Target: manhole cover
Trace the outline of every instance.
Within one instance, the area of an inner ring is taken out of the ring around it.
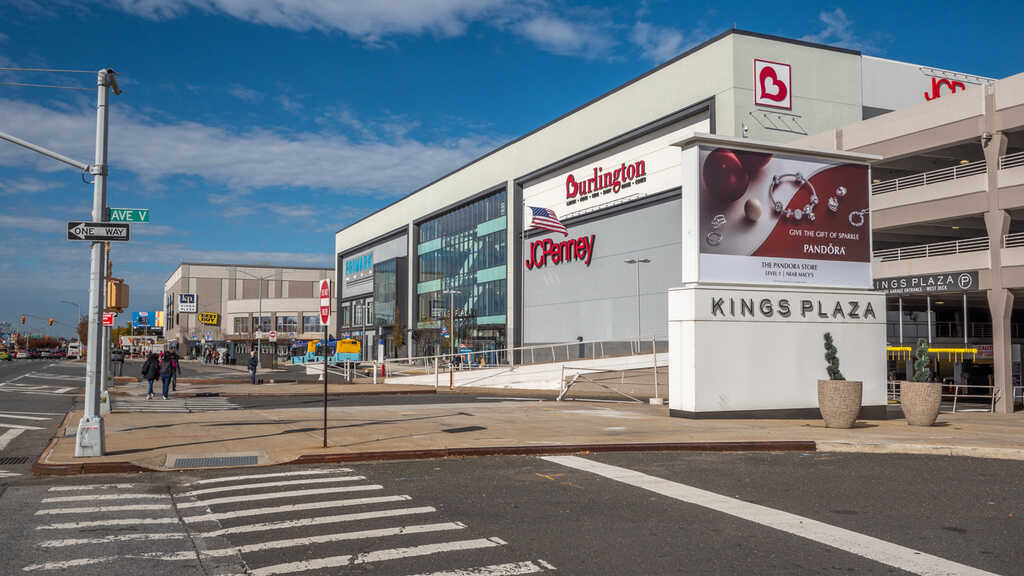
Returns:
[[[248,455],[244,456],[201,457],[194,457],[176,458],[173,468],[198,468],[239,466],[254,465],[258,464],[258,456],[254,455]]]
[[[0,457],[0,465],[8,465],[25,464],[29,462],[30,458],[26,456],[14,456],[10,457]]]
[[[475,431],[484,430],[487,428],[480,426],[468,426],[464,427],[447,429],[443,429],[442,431],[448,433],[459,433]]]

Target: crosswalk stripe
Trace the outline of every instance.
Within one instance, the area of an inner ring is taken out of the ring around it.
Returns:
[[[187,497],[193,497],[208,494],[250,489],[297,485],[306,484],[319,484],[341,482],[349,482],[361,480],[365,480],[365,476],[342,476],[344,477],[301,479],[295,479],[283,481],[256,483],[244,484],[240,484],[195,490],[180,494],[180,496]]]
[[[169,494],[135,493],[127,493],[123,494],[93,494],[44,498],[40,501],[43,503],[53,503],[83,501],[96,501],[144,499],[164,499],[169,498]]]
[[[59,486],[49,487],[48,492],[80,491],[103,489],[127,489],[131,488],[135,485],[131,483],[113,483],[111,484],[101,484],[81,485]]]
[[[414,576],[510,576],[539,573],[548,570],[556,570],[552,565],[542,560],[538,560],[535,564],[533,561],[510,563],[486,566],[475,568],[435,572],[419,574]]]
[[[37,510],[34,515],[54,515],[67,514],[90,513],[101,513],[127,511],[160,510],[171,510],[171,504],[134,504],[132,505],[108,506],[86,507],[62,508]]]
[[[44,421],[51,420],[48,418],[37,416],[32,416],[13,413],[0,413],[0,418],[5,418],[27,420]]]
[[[144,525],[167,524],[178,524],[178,519],[174,517],[167,517],[163,518],[138,518],[110,519],[90,521],[59,523],[37,526],[35,530],[58,530],[75,529],[108,526],[129,526]]]
[[[411,496],[404,495],[358,498],[321,502],[322,501],[299,504],[240,510],[236,511],[188,516],[181,517],[185,522],[192,523],[221,520],[234,518],[282,513],[310,510],[315,510],[338,507],[405,501],[411,500]]]
[[[284,529],[363,520],[383,518],[436,512],[435,507],[417,507],[381,510],[376,511],[355,513],[262,523],[230,527],[203,533],[203,537],[212,537],[225,535]]]
[[[113,542],[130,541],[144,541],[170,539],[184,539],[187,535],[184,533],[152,533],[150,534],[135,534],[111,535],[95,538],[65,539],[48,540],[39,543],[38,545],[45,548],[52,548],[91,544],[100,544]]]
[[[7,414],[31,415],[35,415],[64,416],[66,414],[62,412],[53,413],[55,412],[40,412],[18,411],[8,411],[4,413]]]
[[[12,441],[25,431],[23,429],[18,428],[14,429],[10,429],[3,433],[0,437],[0,450],[5,449],[11,441]]]
[[[83,558],[30,565],[23,568],[24,572],[29,572],[41,570],[61,570],[74,567],[91,565],[127,559],[139,559],[173,561],[197,560],[199,555],[194,551],[184,551],[183,552],[157,553],[125,554],[114,556]]]
[[[198,485],[243,480],[261,479],[265,478],[280,477],[327,474],[345,472],[351,472],[351,468],[337,468],[335,469],[319,469],[295,471],[275,473],[244,475],[206,479],[190,483],[188,485]]]
[[[325,494],[334,494],[344,492],[353,492],[384,489],[382,485],[361,485],[359,486],[347,486],[279,492],[275,492],[218,498],[207,500],[198,500],[194,502],[183,502],[176,504],[179,509],[243,502],[248,502],[284,498],[309,496]]]
[[[457,522],[446,522],[433,524],[394,527],[323,535],[264,542],[221,549],[207,550],[201,553],[206,556],[229,556],[238,553],[245,553],[301,546],[398,535],[425,533],[464,529],[467,525]]]
[[[35,426],[23,425],[0,422],[0,428],[4,428],[24,430],[42,430],[45,428]]]
[[[337,556],[303,561],[279,564],[250,570],[251,576],[270,576],[304,571],[412,557],[423,556],[446,552],[486,548],[501,546],[506,544],[502,539],[492,537],[476,539],[381,550],[352,555]]]
[[[23,475],[19,473],[9,472],[4,470],[0,470],[0,478],[4,478],[20,476]]]
[[[64,388],[60,388],[54,391],[55,394],[62,394],[75,389],[74,387],[66,387]]]

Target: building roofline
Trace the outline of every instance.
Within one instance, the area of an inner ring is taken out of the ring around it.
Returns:
[[[834,51],[854,55],[861,55],[861,51],[822,44],[733,28],[718,34],[614,88],[520,136],[509,141],[455,169],[353,222],[338,229],[335,235],[424,190],[462,170],[504,149],[529,137],[562,120],[604,99],[720,40],[732,34],[787,43],[802,46]]]
[[[253,268],[276,269],[301,270],[317,270],[321,271],[334,272],[334,268],[328,267],[294,266],[287,266],[268,264],[249,264],[210,262],[196,262],[182,261],[171,273],[165,281],[165,284],[181,267],[186,265],[193,266],[206,266],[234,268]]]

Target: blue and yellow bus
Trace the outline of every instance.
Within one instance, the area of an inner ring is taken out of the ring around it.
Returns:
[[[328,340],[327,359],[328,363],[334,365],[345,362],[359,362],[361,358],[361,342],[354,339]],[[323,340],[315,340],[293,345],[291,351],[291,364],[297,364],[323,363],[324,359]]]

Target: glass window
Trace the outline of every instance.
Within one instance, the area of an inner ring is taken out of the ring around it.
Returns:
[[[253,324],[255,329],[259,331],[267,332],[271,330],[271,316],[253,316]]]
[[[303,332],[318,332],[322,331],[322,324],[321,326],[319,315],[312,315],[304,314],[302,320]]]
[[[244,316],[242,317],[235,317],[233,320],[233,334],[247,334],[249,331],[249,318]]]
[[[346,303],[341,306],[341,326],[349,326],[351,323],[351,309],[350,304]]]
[[[362,301],[355,303],[353,307],[354,311],[354,317],[353,324],[360,327],[363,323],[363,317],[364,307]]]
[[[298,325],[298,319],[297,315],[280,315],[276,317],[276,331],[281,332],[293,332],[297,331]]]
[[[374,280],[374,311],[371,317],[372,323],[381,326],[389,326],[395,324],[395,314],[396,300],[399,296],[397,282],[398,268],[400,263],[404,263],[406,259],[393,259],[375,265],[373,274]]]

